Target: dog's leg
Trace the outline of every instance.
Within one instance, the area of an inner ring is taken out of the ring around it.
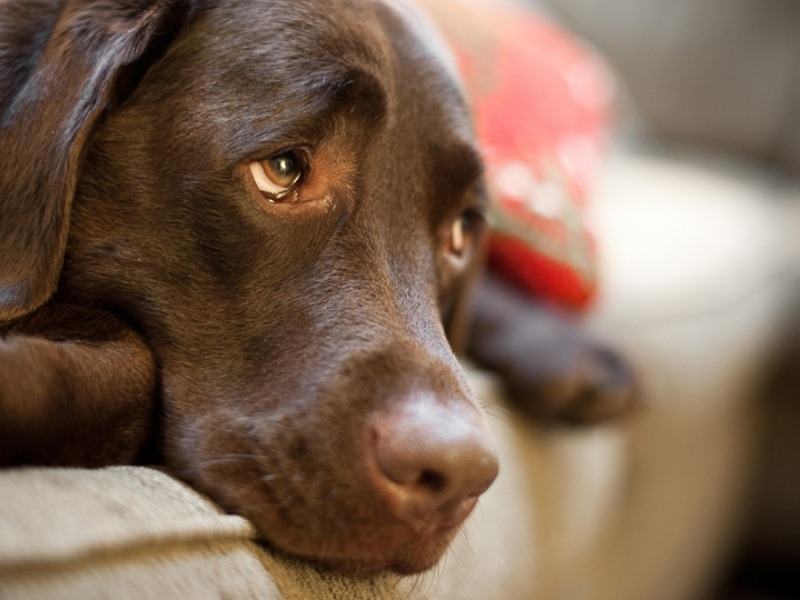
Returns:
[[[0,465],[21,464],[47,464],[93,466],[114,463],[128,463],[134,460],[144,444],[152,417],[155,382],[155,365],[152,355],[140,337],[128,327],[110,314],[84,309],[46,306],[0,335]]]
[[[474,289],[472,320],[466,351],[478,364],[495,372],[503,379],[509,396],[521,411],[539,420],[559,420],[579,423],[606,419],[626,412],[635,405],[637,396],[634,377],[626,363],[616,352],[590,337],[588,333],[552,308],[541,304],[493,276],[484,274]]]

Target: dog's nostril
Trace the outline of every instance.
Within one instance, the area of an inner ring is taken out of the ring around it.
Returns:
[[[446,480],[444,476],[436,471],[428,470],[423,470],[417,481],[417,486],[427,489],[435,493],[439,493],[443,491],[446,486]]]
[[[476,411],[471,406],[456,407],[444,405],[435,398],[423,397],[405,402],[396,410],[374,422],[373,437],[374,461],[378,468],[374,484],[387,498],[397,517],[408,520],[423,520],[451,507],[462,505],[468,499],[475,499],[491,485],[498,472],[497,458],[493,450],[488,431]]]

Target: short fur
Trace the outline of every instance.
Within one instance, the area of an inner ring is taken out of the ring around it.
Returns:
[[[452,536],[421,540],[389,518],[359,469],[365,422],[417,389],[457,410],[478,410],[442,326],[461,309],[471,269],[443,252],[451,223],[465,210],[480,211],[486,201],[469,116],[458,84],[407,8],[375,0],[276,2],[272,0],[5,0],[0,3],[0,405],[0,463],[101,464],[158,460],[225,506],[252,519],[267,540],[279,548],[341,569],[417,571],[435,563]],[[313,202],[283,205],[266,203],[248,176],[247,163],[297,145],[312,148],[313,165],[306,187]],[[471,234],[479,247],[480,225]]]

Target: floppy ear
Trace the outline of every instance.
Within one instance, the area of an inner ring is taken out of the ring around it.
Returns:
[[[173,32],[188,11],[188,0],[11,0],[0,5],[0,323],[28,313],[45,303],[56,289],[65,253],[71,206],[87,141],[101,114],[115,98],[123,76],[133,76],[147,56],[152,60],[150,49],[169,32]]]

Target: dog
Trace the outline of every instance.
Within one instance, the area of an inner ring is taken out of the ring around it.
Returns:
[[[345,572],[419,572],[434,566],[499,469],[484,414],[470,391],[448,335],[474,320],[464,343],[486,367],[495,367],[533,414],[609,416],[628,404],[608,380],[564,366],[574,387],[542,403],[542,371],[531,365],[530,348],[543,355],[554,337],[586,355],[584,339],[552,332],[572,331],[568,322],[538,327],[548,316],[499,283],[479,279],[487,195],[468,110],[451,59],[432,27],[409,4],[388,0],[296,0],[4,0],[0,13],[0,464],[99,465],[159,462],[228,509],[251,519],[266,542],[284,552]],[[503,344],[510,321],[528,324],[529,336]],[[469,289],[478,291],[470,309]]]

